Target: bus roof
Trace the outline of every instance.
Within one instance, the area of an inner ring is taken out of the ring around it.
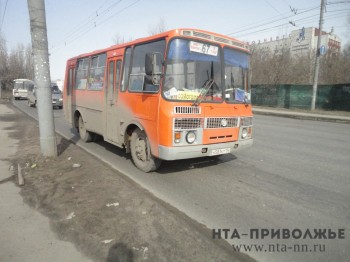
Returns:
[[[75,57],[70,58],[69,60],[76,59],[101,53],[110,51],[115,49],[135,45],[144,42],[149,42],[158,39],[169,37],[183,36],[188,37],[195,39],[204,40],[221,44],[222,45],[230,46],[243,51],[249,53],[248,46],[245,42],[238,40],[238,39],[208,31],[198,29],[184,28],[178,28],[180,29],[175,29],[158,34],[146,37],[141,38],[128,42],[111,46],[107,48],[103,49],[96,50],[88,53],[81,54]]]

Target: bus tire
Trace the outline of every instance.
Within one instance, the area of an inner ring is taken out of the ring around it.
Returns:
[[[81,140],[83,140],[85,142],[91,142],[93,138],[92,133],[86,130],[86,128],[82,117],[80,116],[79,115],[78,125],[78,129]]]
[[[137,167],[141,170],[147,173],[155,170],[158,169],[161,163],[161,160],[153,156],[151,153],[149,142],[145,132],[137,128],[133,132],[131,136],[131,143],[130,147],[131,151],[132,159],[136,167]]]

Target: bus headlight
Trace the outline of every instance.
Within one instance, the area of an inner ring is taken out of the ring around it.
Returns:
[[[191,144],[195,142],[196,138],[196,136],[195,132],[191,131],[187,133],[186,138],[187,143]]]
[[[243,139],[247,138],[248,134],[248,129],[247,128],[243,128],[241,134],[241,138]]]

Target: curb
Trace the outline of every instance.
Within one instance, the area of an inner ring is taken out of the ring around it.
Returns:
[[[259,115],[268,115],[273,116],[290,118],[304,120],[323,121],[328,122],[332,122],[350,124],[350,117],[342,116],[323,115],[313,114],[294,112],[278,111],[259,109],[253,109],[253,113]]]

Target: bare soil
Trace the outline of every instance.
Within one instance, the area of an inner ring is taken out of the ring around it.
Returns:
[[[5,103],[17,113],[10,117],[0,116],[0,121],[15,121],[11,135],[20,141],[20,150],[12,161],[14,168],[20,163],[24,176],[25,184],[20,191],[25,202],[38,211],[49,217],[52,229],[60,239],[73,242],[80,251],[95,261],[225,261],[254,261],[246,255],[234,252],[228,243],[222,240],[213,240],[211,230],[189,218],[184,214],[162,201],[122,174],[116,171],[75,145],[59,136],[57,140],[59,156],[55,158],[45,158],[41,156],[40,151],[38,123],[13,107],[11,103],[4,100],[0,103]]]

